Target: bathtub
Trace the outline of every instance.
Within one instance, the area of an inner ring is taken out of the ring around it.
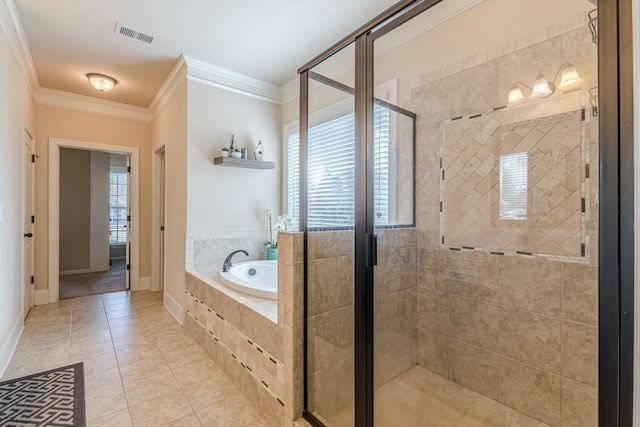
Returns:
[[[238,291],[251,295],[276,300],[278,299],[277,272],[277,260],[270,261],[264,260],[260,261],[250,261],[235,263],[228,272],[219,272],[220,280],[227,286]]]

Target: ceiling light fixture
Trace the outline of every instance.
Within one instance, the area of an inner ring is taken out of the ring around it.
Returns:
[[[522,91],[522,86],[532,91],[531,92],[530,98],[547,98],[554,94],[557,89],[566,90],[576,87],[582,84],[584,80],[580,76],[574,64],[570,62],[565,62],[558,69],[553,80],[548,80],[543,73],[539,73],[535,80],[532,88],[521,82],[514,82],[508,93],[508,103],[512,104],[524,99]],[[555,82],[560,75],[560,83],[556,86]]]
[[[117,84],[117,80],[109,76],[101,74],[95,73],[88,73],[87,77],[92,86],[96,89],[102,92],[107,92],[113,89],[113,87]]]

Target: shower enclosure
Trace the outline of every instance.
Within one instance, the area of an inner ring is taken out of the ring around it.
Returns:
[[[617,55],[616,2],[579,0],[555,1],[506,0],[404,1],[301,69],[300,160],[300,225],[305,234],[305,417],[314,424],[332,426],[449,426],[511,425],[592,426],[619,422],[629,415],[631,405],[615,391],[629,387],[630,367],[618,354],[627,344],[629,320],[619,314],[625,283],[633,274],[620,264],[619,253],[625,242],[617,233],[629,226],[624,206],[618,223],[619,195],[633,190],[618,181],[619,122],[626,111],[618,101]]]

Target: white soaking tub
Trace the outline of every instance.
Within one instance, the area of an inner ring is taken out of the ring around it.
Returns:
[[[238,291],[251,295],[274,300],[278,300],[277,271],[277,260],[263,260],[259,261],[248,261],[236,263],[232,266],[228,272],[219,272],[221,281],[227,286]]]

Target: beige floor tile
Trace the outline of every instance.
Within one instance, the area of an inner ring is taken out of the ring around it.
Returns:
[[[115,412],[93,420],[87,422],[87,427],[128,427],[132,426],[129,410],[126,408]]]
[[[124,364],[120,364],[120,371],[122,379],[124,383],[132,383],[153,375],[164,374],[170,373],[169,368],[164,358],[159,354],[155,354],[151,357],[135,361],[131,363]]]
[[[205,379],[214,378],[225,374],[223,370],[211,360],[206,361],[201,361],[189,363],[172,368],[171,370],[180,385],[199,381],[201,379]]]
[[[108,323],[111,328],[117,328],[132,325],[138,325],[145,326],[144,320],[139,316],[131,316],[127,317],[123,317],[115,318],[110,319]]]
[[[117,362],[114,351],[112,350],[103,353],[79,355],[69,354],[69,364],[82,362],[85,375],[111,369],[113,368],[117,368]]]
[[[155,343],[150,343],[144,344],[132,344],[124,347],[116,348],[116,354],[119,364],[128,364],[140,360],[152,358],[161,355],[161,352]]]
[[[252,422],[260,419],[258,414],[248,400],[241,395],[236,395],[205,408],[201,410],[197,411],[197,415],[204,426],[211,427],[238,427],[251,425]]]
[[[111,337],[116,338],[122,337],[139,333],[148,332],[148,331],[144,322],[132,325],[127,325],[119,327],[115,327],[111,328]]]
[[[178,390],[129,407],[134,426],[144,426],[155,427],[172,422],[192,413],[192,409],[184,395]]]
[[[199,381],[189,383],[182,385],[183,391],[195,411],[199,410],[228,398],[239,394],[241,392],[238,389],[226,375],[222,374],[212,378],[204,378]]]
[[[75,340],[69,344],[69,352],[70,356],[75,357],[81,357],[86,355],[95,354],[107,353],[109,352],[114,353],[114,348],[112,340],[110,338],[99,341]]]
[[[197,427],[202,425],[199,419],[195,413],[190,413],[190,414],[178,419],[168,423],[162,425],[162,427]]]
[[[120,300],[118,301],[113,301],[109,304],[105,304],[104,308],[107,313],[125,310],[129,310],[133,309],[135,312],[135,307],[133,303],[129,300]]]
[[[91,420],[101,418],[114,412],[127,408],[127,405],[118,369],[114,368],[97,372],[85,375],[85,397],[87,416],[87,420]]]
[[[166,371],[136,380],[125,380],[124,387],[128,404],[131,406],[162,396],[169,393],[176,392],[180,390],[178,383],[170,372]]]
[[[171,369],[184,365],[192,363],[203,363],[211,360],[209,357],[199,345],[194,342],[193,344],[185,347],[181,347],[170,351],[161,350]]]

